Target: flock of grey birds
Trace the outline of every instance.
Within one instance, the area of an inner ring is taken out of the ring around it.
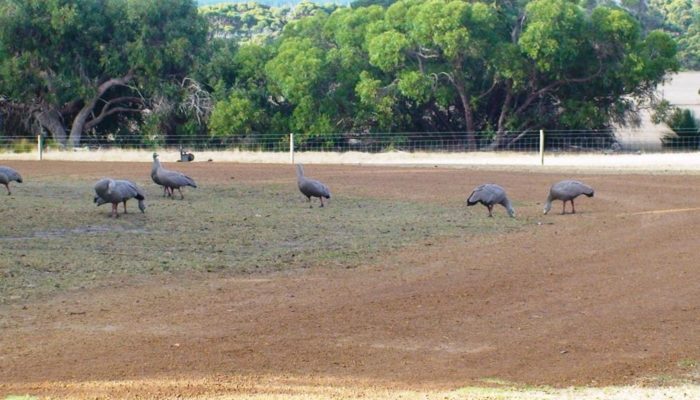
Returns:
[[[94,201],[98,206],[109,203],[113,205],[111,215],[116,218],[118,214],[117,208],[120,202],[124,204],[124,213],[127,213],[126,204],[129,199],[136,198],[140,211],[145,212],[145,192],[133,181],[108,178],[102,178],[94,186],[95,194]],[[176,188],[183,200],[182,187],[198,187],[193,179],[180,172],[163,168],[159,160],[157,153],[153,153],[153,160],[151,175],[153,182],[163,187],[163,196],[173,197]],[[563,200],[563,207],[562,214],[566,214],[566,203],[571,201],[571,212],[575,213],[574,199],[581,195],[591,197],[595,194],[593,188],[581,182],[574,180],[563,180],[552,185],[544,207],[544,215],[551,210],[553,200]],[[501,186],[491,183],[487,183],[476,187],[467,200],[467,207],[480,203],[488,209],[488,216],[492,217],[493,207],[498,204],[502,205],[507,211],[510,217],[515,217],[515,211],[510,200]],[[306,197],[311,207],[311,197],[320,198],[320,207],[324,207],[323,199],[330,199],[331,193],[327,186],[320,181],[306,177],[302,164],[297,164],[296,169],[298,189]],[[11,192],[9,185],[10,181],[22,182],[22,178],[16,170],[6,166],[0,166],[0,183],[4,184],[9,196]]]
[[[552,185],[544,207],[544,214],[547,214],[551,209],[553,201],[558,200],[563,201],[562,215],[566,213],[566,206],[567,200],[571,202],[572,213],[576,213],[575,208],[574,201],[578,196],[583,195],[590,197],[594,197],[594,189],[591,187],[579,181],[573,180],[563,180]],[[471,206],[480,203],[487,207],[489,215],[487,216],[492,217],[492,213],[493,207],[497,204],[502,205],[507,211],[510,217],[515,217],[515,211],[510,200],[507,196],[505,190],[497,184],[490,183],[478,186],[474,189],[467,201],[467,206]]]

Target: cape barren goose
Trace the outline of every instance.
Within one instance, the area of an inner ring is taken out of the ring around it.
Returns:
[[[153,160],[151,172],[151,177],[154,183],[158,185],[163,187],[163,198],[167,195],[172,195],[169,191],[168,187],[164,186],[163,184],[158,177],[158,176],[157,172],[159,168],[161,168],[160,162],[157,157],[158,157],[158,153],[153,153]]]
[[[565,214],[567,200],[571,202],[572,209],[572,213],[575,213],[574,199],[581,195],[585,195],[588,197],[594,197],[594,189],[591,187],[581,182],[574,180],[563,180],[552,185],[544,208],[544,214],[546,214],[550,211],[554,200],[563,200],[563,209],[562,214]]]
[[[318,197],[321,203],[320,207],[324,207],[323,198],[330,199],[331,195],[327,186],[319,181],[305,177],[303,167],[301,164],[297,164],[296,167],[297,179],[298,187],[302,194],[307,197],[310,204],[310,208],[312,207],[311,202],[311,197]]]
[[[167,194],[172,197],[175,189],[179,190],[182,200],[184,197],[180,187],[189,186],[195,188],[197,187],[194,180],[180,172],[166,169],[161,166],[157,153],[153,153],[153,162],[151,176],[155,183],[164,187],[164,195]]]
[[[471,206],[480,203],[487,207],[489,213],[488,217],[492,217],[492,210],[494,205],[499,204],[505,207],[510,217],[515,217],[515,211],[503,188],[496,184],[483,184],[475,188],[467,200],[467,206]]]
[[[118,212],[117,208],[119,203],[124,203],[124,213],[127,213],[126,202],[130,199],[135,197],[138,201],[138,206],[142,213],[145,212],[146,207],[144,201],[145,195],[141,188],[137,186],[134,182],[127,180],[118,180],[107,178],[103,178],[96,183],[94,187],[95,193],[94,202],[99,206],[108,203],[112,203],[112,217],[118,217]]]
[[[11,181],[15,181],[19,183],[23,183],[21,176],[17,171],[12,168],[5,166],[0,166],[0,183],[6,186],[8,196],[11,195],[9,184]]]

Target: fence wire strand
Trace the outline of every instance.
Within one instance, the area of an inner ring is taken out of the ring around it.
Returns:
[[[418,132],[294,134],[294,152],[344,152],[353,151],[373,153],[393,151],[414,152],[454,152],[495,151],[538,152],[540,144],[539,131],[507,132],[498,137],[492,132]],[[286,152],[290,151],[290,134],[248,134],[223,137],[193,136],[84,136],[75,150],[148,149],[185,149],[191,151],[235,151]],[[617,136],[613,130],[545,130],[545,150],[557,152],[603,152],[648,151],[652,152],[673,151],[700,151],[700,134],[696,132],[681,132],[682,136],[652,137],[641,135],[637,138],[624,138]],[[0,151],[17,153],[37,151],[37,138],[14,136],[0,136]],[[65,148],[47,137],[42,140],[43,150],[60,150]]]

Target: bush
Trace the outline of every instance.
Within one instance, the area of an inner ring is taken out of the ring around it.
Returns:
[[[700,128],[698,122],[691,111],[687,109],[675,109],[665,121],[669,127],[673,130],[675,135],[670,135],[663,138],[663,146],[678,149],[700,149]]]
[[[28,153],[34,151],[36,147],[36,143],[27,139],[22,139],[13,142],[11,148],[14,153]]]

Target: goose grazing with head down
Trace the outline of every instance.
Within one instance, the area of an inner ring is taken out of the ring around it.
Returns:
[[[138,200],[138,206],[142,213],[145,212],[146,207],[144,201],[145,195],[141,188],[137,186],[134,182],[127,180],[116,180],[108,178],[103,178],[96,183],[94,187],[95,193],[94,202],[99,206],[108,203],[112,203],[112,217],[118,217],[118,212],[117,208],[119,203],[124,203],[124,213],[127,214],[126,203],[128,199],[135,198]]]
[[[331,195],[327,186],[319,181],[305,177],[303,167],[301,164],[297,164],[296,167],[297,179],[298,187],[302,194],[307,197],[311,208],[311,197],[318,197],[321,203],[320,207],[324,207],[323,198],[330,199]]]
[[[492,210],[494,205],[499,204],[503,206],[507,211],[510,217],[515,217],[515,211],[503,188],[496,184],[483,184],[475,188],[467,200],[467,206],[471,206],[480,203],[487,207],[489,213],[488,217],[492,217]]]
[[[166,169],[161,166],[157,153],[153,153],[153,164],[151,174],[151,176],[154,182],[164,187],[164,192],[172,197],[175,189],[179,190],[182,200],[184,197],[180,187],[189,186],[194,188],[198,188],[194,180],[180,172]]]
[[[6,186],[8,196],[11,195],[9,184],[11,181],[15,181],[19,183],[23,183],[21,176],[17,171],[12,168],[5,166],[0,166],[0,183]]]
[[[563,180],[552,185],[544,208],[544,214],[546,214],[550,211],[554,200],[563,200],[563,209],[562,214],[565,214],[567,200],[571,202],[572,209],[572,213],[575,213],[574,199],[580,195],[584,195],[588,197],[594,197],[594,189],[591,187],[581,182],[574,180]]]

